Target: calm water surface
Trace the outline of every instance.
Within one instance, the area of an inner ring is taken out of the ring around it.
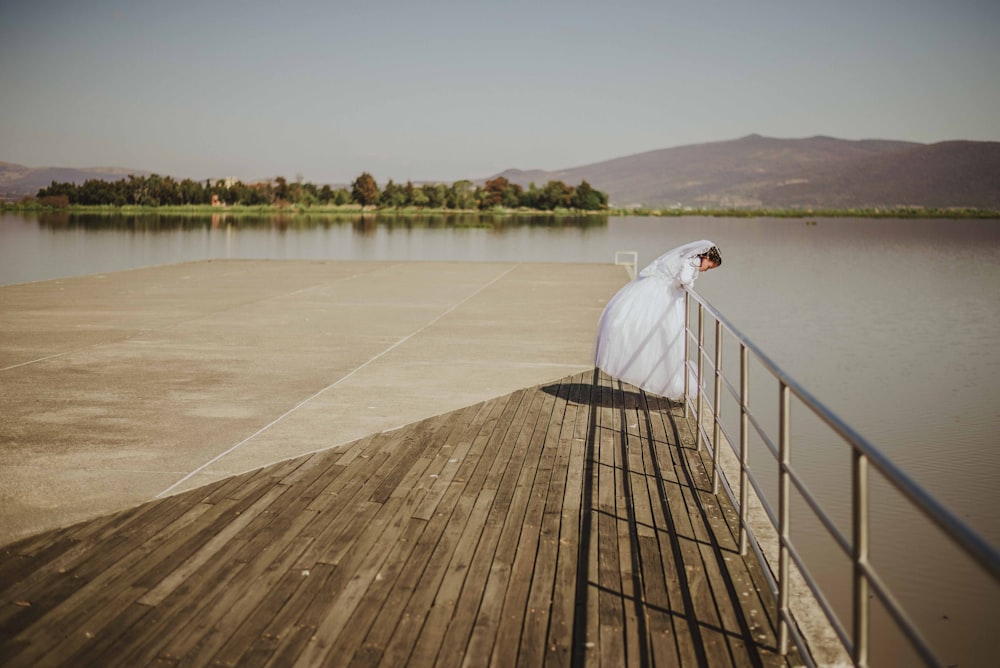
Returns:
[[[671,247],[700,238],[712,239],[722,248],[724,266],[699,278],[696,289],[802,384],[995,545],[1000,543],[1000,499],[996,477],[1000,467],[1000,345],[1000,220],[749,219],[687,218],[492,219],[464,218],[267,219],[230,222],[220,219],[29,217],[5,215],[0,221],[0,285],[187,261],[219,258],[500,261],[608,263],[617,250],[637,250],[640,267]],[[967,566],[955,569],[953,556],[924,521],[913,516],[875,479],[873,556],[886,564],[887,577],[942,650],[946,664],[986,665],[1000,654],[1000,643],[993,619],[1000,603],[1000,589]],[[795,426],[793,463],[846,526],[849,453],[805,418]],[[824,543],[815,527],[793,516],[793,527],[821,572],[842,567],[835,549]],[[928,564],[936,569],[935,582],[927,581]],[[873,655],[888,656],[891,641]],[[850,602],[833,597],[839,609]]]

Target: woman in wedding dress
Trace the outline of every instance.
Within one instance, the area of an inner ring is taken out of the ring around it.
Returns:
[[[692,286],[699,273],[721,265],[721,255],[712,241],[702,240],[683,245],[666,252],[644,268],[635,279],[624,286],[607,304],[601,316],[597,339],[595,361],[596,366],[610,375],[647,391],[677,401],[684,395],[684,286]]]

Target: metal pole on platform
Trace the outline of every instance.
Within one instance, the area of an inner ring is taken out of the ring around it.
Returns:
[[[685,312],[683,336],[684,350],[684,362],[682,367],[683,373],[683,382],[684,394],[682,398],[684,406],[684,417],[686,420],[689,416],[689,409],[687,399],[690,390],[689,383],[689,376],[688,363],[690,351],[690,293],[685,290],[685,297],[684,306]]]
[[[716,318],[715,323],[715,359],[714,363],[715,371],[713,405],[713,435],[712,439],[713,457],[713,486],[712,493],[717,495],[719,484],[720,432],[721,409],[722,367],[722,323]]]
[[[704,362],[703,358],[704,342],[704,306],[699,303],[698,308],[697,363],[696,392],[697,390],[697,414],[696,416],[698,427],[697,449],[700,453],[704,440],[702,422],[702,418],[704,414],[703,382],[704,372]]]
[[[779,615],[778,644],[781,655],[787,654],[789,639],[789,563],[790,521],[790,392],[786,383],[780,381],[779,400],[779,531],[780,535],[779,548],[778,599]]]
[[[852,481],[853,568],[853,659],[856,666],[866,666],[868,658],[869,636],[869,584],[863,568],[868,565],[869,549],[869,528],[868,515],[869,505],[868,464],[867,457],[857,449],[853,449]]]
[[[748,547],[747,532],[749,487],[748,480],[748,446],[749,426],[748,422],[749,402],[749,355],[747,347],[741,343],[740,348],[740,477],[740,509],[739,550],[741,555],[746,556]]]

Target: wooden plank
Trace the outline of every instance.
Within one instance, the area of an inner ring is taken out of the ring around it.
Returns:
[[[69,630],[79,628],[95,609],[118,597],[122,589],[144,590],[149,586],[136,581],[170,561],[175,546],[191,546],[193,532],[205,530],[196,522],[210,518],[216,521],[251,501],[251,497],[242,501],[230,500],[212,506],[201,504],[184,513],[174,522],[174,513],[165,513],[160,520],[169,522],[165,529],[146,535],[157,527],[153,523],[143,531],[132,534],[121,532],[98,544],[87,543],[88,549],[78,553],[58,577],[40,581],[43,587],[33,593],[31,612],[37,612],[30,630],[23,636],[30,646],[25,654],[26,660],[42,655],[59,642]],[[262,494],[267,490],[261,485],[258,492]],[[183,510],[187,507],[182,503],[179,508]]]
[[[557,500],[559,516],[559,543],[552,596],[551,617],[548,624],[545,661],[547,665],[569,666],[573,657],[578,605],[585,606],[585,601],[577,598],[578,593],[586,591],[585,583],[580,580],[585,575],[579,571],[581,559],[589,553],[589,539],[584,528],[591,515],[584,513],[585,495],[589,494],[589,479],[591,442],[589,438],[591,421],[596,418],[591,395],[595,390],[596,369],[593,374],[581,375],[573,378],[560,438],[560,448],[567,451],[566,482],[562,498]]]
[[[638,428],[630,420],[630,413],[626,404],[634,405],[638,395],[630,390],[627,395],[617,383],[614,394],[616,415],[618,422],[614,451],[615,459],[616,509],[615,514],[618,537],[618,549],[621,566],[620,570],[621,592],[624,617],[625,661],[646,665],[650,662],[647,635],[648,628],[642,599],[642,564],[639,559],[636,516],[636,491],[632,486],[634,458],[629,453],[629,430]],[[633,437],[632,448],[642,446]]]
[[[649,663],[656,665],[682,665],[673,621],[674,611],[671,607],[666,579],[663,574],[661,545],[655,536],[641,535],[637,538],[643,565],[643,587],[642,598],[645,608],[649,649]]]
[[[375,440],[380,442],[386,432],[380,432],[366,436],[344,445],[335,447],[334,450],[341,454],[338,464],[342,466],[348,466],[357,458],[371,452],[369,448]]]
[[[281,498],[291,497],[264,528],[243,543],[233,558],[225,561],[224,568],[233,570],[232,576],[225,577],[226,587],[216,586],[212,583],[197,592],[202,601],[195,614],[189,616],[185,623],[174,625],[168,633],[161,634],[157,640],[170,639],[161,645],[159,656],[183,658],[197,665],[206,665],[210,659],[241,626],[244,621],[308,545],[311,539],[299,536],[300,529],[311,519],[309,511],[301,512],[301,502],[292,494],[286,494]],[[247,534],[253,533],[253,528],[248,526]]]
[[[132,665],[148,665],[161,656],[178,658],[166,648],[180,633],[188,637],[192,620],[199,620],[209,610],[218,592],[225,590],[239,575],[241,569],[234,558],[244,544],[239,532],[257,518],[263,509],[271,505],[286,490],[271,486],[252,503],[235,513],[212,534],[199,534],[200,545],[184,558],[174,564],[175,568],[170,571],[136,603],[149,608],[149,612],[139,617],[122,635],[122,643],[133,649],[123,657],[123,661]]]
[[[313,539],[299,535],[299,529],[306,522],[311,511],[302,510],[302,517],[297,518],[290,512],[275,520],[275,537],[260,552],[261,557],[250,562],[231,581],[231,586],[221,591],[212,605],[216,612],[203,612],[196,652],[186,654],[186,659],[198,664],[239,665],[240,656],[263,631],[294,591],[289,578],[297,585],[308,578],[309,572],[294,570],[294,562]],[[185,654],[184,646],[174,644],[167,649],[174,654]],[[285,526],[283,533],[278,526]],[[300,506],[290,506],[297,510]]]
[[[682,543],[689,541],[690,529],[684,525],[682,513],[684,498],[680,491],[676,466],[678,460],[674,453],[680,446],[677,429],[668,416],[661,413],[651,413],[650,425],[652,442],[645,454],[649,459],[649,468],[657,474],[648,480],[650,497],[655,500],[651,507],[656,524],[662,528],[657,534],[659,546],[661,572],[665,581],[675,644],[681,665],[695,665],[704,660],[700,630],[694,611],[688,587],[688,575]],[[681,514],[680,525],[675,518],[675,514]],[[688,532],[682,536],[681,531]]]
[[[488,415],[488,411],[482,402],[466,409],[452,418],[453,429],[450,433],[451,439],[442,446],[437,464],[432,473],[435,478],[425,497],[414,513],[414,517],[430,521],[434,515],[441,500],[449,489],[453,489],[453,482],[459,482],[463,479],[459,477],[463,462],[468,455],[472,445],[472,438]]]
[[[223,664],[232,660],[225,657],[224,648],[231,649],[235,639],[242,639],[246,647],[274,613],[276,604],[271,598],[271,592],[276,589],[286,591],[285,573],[292,572],[290,563],[306,548],[312,539],[300,535],[302,527],[308,524],[315,512],[305,509],[311,498],[288,491],[270,509],[270,518],[266,513],[259,516],[266,524],[254,533],[234,556],[230,567],[238,570],[229,587],[220,591],[204,592],[206,599],[211,593],[213,601],[209,606],[203,607],[197,623],[180,631],[166,648],[166,654],[182,655],[188,652],[184,645],[176,642],[176,636],[190,636],[198,640],[197,655],[205,658],[195,663],[208,663],[208,658],[217,651]],[[307,488],[309,478],[303,477],[297,482]],[[296,572],[300,580],[304,577],[300,572]],[[317,471],[312,471],[311,476],[319,475]]]
[[[233,561],[226,561],[226,568],[237,569],[236,583],[241,575],[251,569],[240,569],[239,563],[247,564],[250,560],[250,554],[254,556],[252,569],[262,569],[268,567],[270,563],[267,540],[262,540],[263,536],[273,535],[265,529],[259,532],[241,548],[244,554],[242,558],[237,555]],[[202,606],[199,613],[170,626],[170,631],[157,637],[157,641],[165,641],[171,633],[175,635],[192,636],[190,629],[194,622],[213,617],[205,611],[208,606]],[[257,515],[257,520],[261,519],[272,524],[280,524],[282,531],[294,533],[297,526],[305,521],[305,517],[298,517],[298,508],[293,507],[293,516],[289,517],[287,510],[269,521],[264,513]],[[227,591],[245,606],[255,596],[254,592],[260,592],[261,588],[236,584]],[[114,638],[116,633],[123,632],[127,626],[114,620],[109,620],[100,636],[102,641],[107,642],[108,637]],[[125,597],[105,609],[121,610],[134,601],[146,605],[141,595],[131,599]],[[200,600],[211,600],[219,597],[219,592],[203,588],[199,593]],[[239,608],[231,601],[224,605],[223,613]],[[284,494],[280,498],[285,501],[286,506],[290,505],[287,500],[294,495]],[[91,617],[87,622],[92,627],[95,623],[95,618]],[[67,655],[72,655],[77,651],[66,648]],[[274,503],[270,508],[275,509],[280,504]],[[180,654],[177,650],[166,653]],[[276,492],[280,492],[280,488],[276,488]],[[280,544],[274,541],[274,546]]]
[[[553,615],[554,591],[559,553],[559,527],[570,457],[570,446],[561,439],[568,413],[567,401],[564,397],[568,388],[564,381],[557,389],[544,439],[543,450],[539,465],[539,488],[536,492],[541,499],[538,515],[538,541],[534,556],[526,550],[517,557],[525,562],[532,560],[533,565],[516,661],[520,665],[542,665],[546,652],[549,623]],[[504,646],[511,652],[510,646],[499,640],[497,646]],[[522,564],[516,570],[527,570],[527,564]]]
[[[335,603],[317,624],[311,641],[296,661],[306,664],[320,660],[329,652],[336,651],[337,641],[355,611],[367,598],[381,567],[397,542],[409,543],[423,530],[424,521],[407,521],[422,498],[425,488],[417,484],[435,458],[424,453],[429,448],[439,448],[432,436],[449,422],[446,417],[439,418],[404,430],[386,439],[380,451],[390,453],[393,464],[388,472],[371,491],[370,501],[383,506],[358,534],[357,541],[339,564],[343,580],[339,593],[334,586]],[[400,536],[400,529],[405,526],[407,535]],[[372,597],[378,599],[377,585]],[[399,462],[408,462],[405,468]]]
[[[420,515],[423,499],[407,517],[420,531],[407,541],[412,547],[407,560],[391,566],[392,577],[383,586],[379,586],[367,602],[367,608],[352,616],[349,625],[358,628],[353,637],[344,634],[326,658],[326,662],[337,665],[377,665],[401,621],[412,616],[411,610],[423,615],[432,606],[434,594],[451,552],[449,546],[454,545],[464,523],[463,515],[453,511],[461,498],[462,484],[450,485],[434,505],[441,510],[425,521]],[[452,413],[451,426],[442,442],[442,450],[447,450],[447,455],[454,454],[454,448],[444,446],[452,434],[460,442],[458,453],[463,456],[472,447],[472,433],[485,418],[474,419],[481,411],[475,410]],[[357,637],[364,637],[359,647]],[[428,470],[439,470],[439,464]]]
[[[281,580],[280,588],[291,592],[264,630],[243,655],[244,665],[288,667],[294,661],[312,636],[323,610],[332,595],[331,584],[337,566],[320,562],[307,571],[295,567]]]
[[[430,505],[438,511],[428,513],[426,496],[410,516],[414,527],[419,527],[419,532],[396,546],[383,568],[380,580],[370,588],[369,595],[348,622],[343,634],[326,657],[328,663],[338,665],[376,665],[381,658],[401,618],[408,614],[405,610],[413,607],[429,609],[444,567],[451,555],[450,545],[456,544],[468,513],[462,511],[462,483],[451,484],[451,480],[462,477],[463,466],[472,447],[475,434],[486,419],[489,411],[483,403],[454,414],[450,420],[451,427],[441,446],[443,453],[437,460],[449,455],[451,474],[447,476],[448,484],[441,487],[439,477],[433,485],[442,491]],[[442,462],[428,470],[440,470]],[[414,602],[414,596],[425,600]],[[452,439],[456,446],[447,445]]]
[[[536,612],[528,611],[528,603],[540,547],[543,516],[549,488],[558,430],[552,428],[556,398],[539,390],[536,394],[542,399],[529,436],[528,452],[517,483],[517,506],[512,508],[504,527],[505,536],[498,547],[498,555],[509,561],[509,577],[494,631],[491,633],[492,661],[494,665],[516,665],[522,633],[526,624],[539,623]],[[540,638],[540,647],[544,647],[544,634]]]
[[[507,431],[522,395],[518,394],[486,403],[484,421],[472,424],[466,436],[472,438],[469,452],[454,480],[465,482],[455,488],[458,492],[447,527],[443,533],[415,590],[433,596],[431,605],[423,610],[418,609],[420,601],[411,599],[383,651],[382,661],[390,664],[410,661],[415,665],[430,665],[435,662],[454,614],[468,570],[470,560],[480,536],[481,523],[473,519],[484,516],[492,500],[492,495],[481,495],[487,476],[501,454],[498,448],[490,447],[498,430]]]
[[[155,584],[138,602],[144,605],[156,606],[160,603],[206,563],[216,558],[219,552],[250,524],[257,518],[257,513],[261,512],[286,491],[282,487],[272,487],[244,511],[235,516],[204,542],[196,547],[189,556]]]
[[[308,509],[321,511],[314,521],[303,530],[303,535],[314,536],[314,540],[295,566],[301,570],[308,570],[318,563],[336,564],[349,541],[344,540],[342,534],[356,516],[376,507],[369,499],[371,492],[381,480],[379,471],[388,458],[387,454],[374,453],[370,458],[360,459],[339,475],[321,495],[315,498]],[[373,445],[380,443],[381,439],[373,441]]]
[[[529,539],[525,534],[532,529],[525,522],[525,514],[531,494],[531,484],[535,476],[542,439],[538,436],[535,428],[546,404],[547,395],[536,389],[530,396],[530,405],[515,441],[510,463],[501,482],[494,508],[498,532],[495,550],[483,593],[483,599],[478,611],[467,651],[471,656],[489,656],[497,639],[502,610],[512,582],[512,570],[519,539],[537,540],[537,535]],[[518,616],[523,615],[523,601],[518,601]],[[517,629],[510,637],[516,642],[520,628],[519,623]],[[513,596],[522,598],[519,590]],[[524,587],[524,597],[528,588]]]
[[[652,661],[659,665],[685,665],[682,657],[695,657],[689,634],[678,633],[675,620],[682,618],[686,613],[679,587],[677,573],[678,565],[671,544],[664,503],[663,484],[659,474],[660,466],[658,455],[668,446],[662,420],[643,395],[637,406],[637,419],[643,442],[640,462],[636,462],[635,466],[641,466],[644,475],[641,484],[637,479],[634,488],[636,496],[642,496],[641,517],[637,510],[637,521],[649,524],[654,530],[651,535],[640,531],[638,540],[643,568],[643,598],[646,605],[649,643]]]
[[[635,529],[633,549],[641,568],[641,576],[635,584],[641,598],[644,630],[642,662],[675,665],[679,660],[671,603],[665,571],[675,568],[671,554],[663,554],[658,536],[665,529],[661,514],[655,512],[660,496],[657,484],[656,432],[646,395],[633,393],[629,397],[626,415],[629,449],[627,462],[631,476],[632,518]]]
[[[307,570],[310,575],[304,587],[308,590],[298,590],[281,611],[275,623],[269,626],[265,634],[276,641],[271,648],[272,654],[266,665],[291,666],[305,653],[324,652],[327,644],[317,648],[312,647],[313,640],[330,614],[332,607],[338,605],[342,598],[352,596],[359,583],[349,589],[351,578],[355,576],[358,566],[357,560],[366,557],[381,529],[386,524],[385,514],[379,519],[379,512],[392,511],[399,501],[393,499],[387,504],[365,503],[353,517],[343,534],[347,544],[343,554],[335,560],[317,562]],[[327,621],[327,629],[323,632],[327,637],[332,632]],[[320,574],[319,578],[313,579],[314,572]]]
[[[435,434],[447,421],[448,415],[441,415],[418,423],[400,431],[401,439],[388,439],[387,444],[392,444],[391,450],[387,445],[382,451],[390,451],[395,454],[389,459],[391,463],[388,470],[377,487],[372,491],[371,500],[376,503],[384,503],[400,486],[401,481],[412,472],[415,462],[423,455],[428,444],[432,441]]]
[[[157,583],[194,555],[209,537],[214,535],[232,519],[251,506],[269,491],[265,480],[259,480],[253,493],[245,495],[239,500],[224,500],[209,508],[201,517],[206,526],[196,524],[186,525],[180,529],[165,532],[170,536],[160,541],[148,541],[156,544],[158,548],[138,562],[142,566],[125,568],[121,561],[115,568],[108,571],[113,577],[109,577],[109,582],[102,583],[100,577],[87,586],[96,587],[97,593],[89,597],[90,602],[105,606],[109,597],[114,597],[121,587],[134,587],[136,591],[148,591],[149,582]],[[134,639],[143,637],[147,616],[134,614],[133,606],[128,606],[128,613],[137,623],[124,629],[127,646],[138,648],[142,644]],[[86,619],[89,612],[85,607],[74,611],[73,624],[66,623],[72,627]],[[113,625],[120,627],[124,626],[117,618]],[[148,611],[150,606],[138,606]]]
[[[496,453],[493,465],[482,472],[478,466],[468,489],[478,488],[477,497],[461,540],[455,551],[448,573],[461,575],[461,589],[453,607],[453,612],[446,631],[440,643],[439,660],[454,665],[462,661],[477,615],[499,537],[499,523],[503,520],[498,511],[504,504],[501,496],[505,489],[500,485],[514,456],[514,438],[507,438],[518,434],[530,405],[526,391],[518,391],[510,400],[488,436],[486,448]],[[385,654],[387,660],[398,661],[409,655],[416,634],[413,623],[400,626]]]
[[[707,539],[707,531],[697,510],[697,486],[706,484],[703,470],[692,469],[686,457],[695,448],[681,446],[681,461],[676,469],[680,483],[676,488],[682,498],[677,503],[677,508],[684,511],[671,514],[678,529],[678,535],[684,566],[682,585],[690,602],[689,625],[707,660],[711,665],[728,665],[731,661],[728,646],[724,636],[707,570],[711,568],[711,564],[704,561],[700,547]]]
[[[498,485],[497,494],[486,525],[484,534],[494,541],[494,548],[482,593],[482,599],[478,609],[467,648],[467,655],[478,656],[490,656],[505,596],[510,580],[510,572],[518,540],[523,527],[524,512],[527,505],[527,495],[521,493],[524,489],[522,482],[525,476],[532,477],[537,460],[533,462],[532,447],[541,448],[533,439],[534,429],[544,401],[542,392],[533,392],[528,397],[528,411],[524,414],[511,451],[509,462]]]
[[[297,570],[291,568],[279,573],[279,578],[244,622],[240,629],[229,638],[212,659],[212,665],[237,666],[264,665],[273,652],[276,645],[277,638],[269,633],[268,628],[272,625],[282,612],[289,610],[289,602],[299,593],[309,587],[309,580],[317,574]],[[298,536],[293,540],[302,542],[304,548],[312,538]]]
[[[777,654],[776,621],[777,617],[775,600],[759,564],[754,561],[749,563],[738,555],[738,514],[725,494],[714,495],[704,489],[699,496],[699,505],[712,539],[711,546],[703,549],[706,561],[712,558],[718,566],[715,588],[723,602],[719,604],[727,623],[731,651],[738,664],[741,657],[757,654],[765,665],[781,665],[803,663],[796,648],[792,647],[787,658]],[[708,476],[709,452],[697,453]]]
[[[601,662],[609,665],[625,656],[625,612],[623,604],[622,577],[622,556],[619,551],[617,511],[620,472],[616,469],[616,451],[620,421],[614,402],[614,389],[609,385],[602,385],[602,404],[600,414],[601,418],[598,443],[598,464],[596,506],[597,550],[595,569],[597,576],[598,653]]]
[[[390,494],[375,516],[366,522],[355,543],[345,556],[334,578],[341,581],[333,590],[333,596],[328,602],[327,613],[319,620],[310,642],[292,665],[307,666],[320,665],[335,645],[350,617],[377,576],[401,530],[400,521],[408,517],[416,505],[416,498],[399,497]],[[421,530],[425,523],[421,520],[404,522],[410,531]],[[412,537],[403,536],[408,542]],[[398,512],[405,507],[405,512]]]
[[[228,500],[240,500],[245,494],[250,493],[267,480],[266,470],[256,469],[251,471],[225,479],[212,486],[210,492],[201,502],[209,504],[213,504]]]
[[[5,583],[7,589],[0,593],[0,605],[6,605],[16,600],[23,600],[25,588],[24,581],[39,578],[39,573],[44,568],[46,573],[51,569],[59,570],[65,562],[62,558],[70,549],[77,548],[82,551],[86,547],[80,547],[80,541],[64,532],[51,532],[42,539],[36,539],[29,542],[12,545],[4,551],[4,558],[0,568],[0,582]],[[10,585],[21,585],[19,590]],[[49,566],[51,562],[55,562],[55,566]]]
[[[185,497],[174,503],[154,502],[138,507],[137,512],[126,513],[119,520],[100,518],[90,528],[86,523],[75,525],[68,530],[52,532],[52,536],[66,537],[70,542],[61,541],[52,544],[51,552],[29,559],[26,565],[37,559],[33,571],[22,573],[17,577],[0,579],[8,586],[0,595],[0,605],[17,600],[27,601],[35,598],[32,587],[48,578],[54,573],[63,574],[74,569],[84,562],[93,570],[104,571],[122,556],[120,549],[131,550],[166,525],[171,525],[176,529],[194,520],[207,506],[199,507],[195,504],[188,505],[189,499]],[[87,574],[81,571],[73,571],[73,575],[82,583]],[[94,543],[101,544],[101,551],[94,553]],[[6,618],[0,612],[0,619]]]

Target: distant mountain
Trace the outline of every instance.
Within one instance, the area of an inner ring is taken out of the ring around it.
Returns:
[[[950,141],[931,144],[886,140],[846,140],[823,136],[797,139],[769,138],[754,134],[739,139],[666,148],[557,171],[509,169],[496,175],[527,188],[531,182],[540,187],[552,179],[574,186],[585,180],[608,195],[612,206],[720,208],[735,207],[804,208],[854,208],[915,206],[944,208],[963,207],[1000,209],[1000,142]],[[33,195],[53,181],[80,183],[88,179],[118,180],[130,174],[149,175],[148,171],[117,168],[32,168],[0,161],[0,198],[13,199]]]
[[[80,184],[89,179],[108,181],[118,181],[132,174],[138,176],[148,176],[151,172],[140,170],[112,167],[71,168],[55,167],[32,168],[12,163],[0,162],[0,199],[16,200],[26,196],[35,196],[41,188],[49,186],[53,181]]]
[[[961,206],[1000,209],[1000,142],[947,141],[858,159],[845,164],[822,165],[809,170],[802,181],[759,189],[758,194],[764,206],[787,206],[844,208],[868,206],[899,206],[912,205],[943,208]]]
[[[1000,142],[951,141],[932,144],[883,140],[845,140],[822,136],[800,139],[780,139],[751,135],[739,139],[662,149],[558,171],[510,170],[497,174],[525,187],[532,182],[540,186],[553,179],[575,186],[582,180],[607,193],[614,206],[639,205],[652,208],[681,207],[787,207],[846,208],[907,206],[1000,208]]]

